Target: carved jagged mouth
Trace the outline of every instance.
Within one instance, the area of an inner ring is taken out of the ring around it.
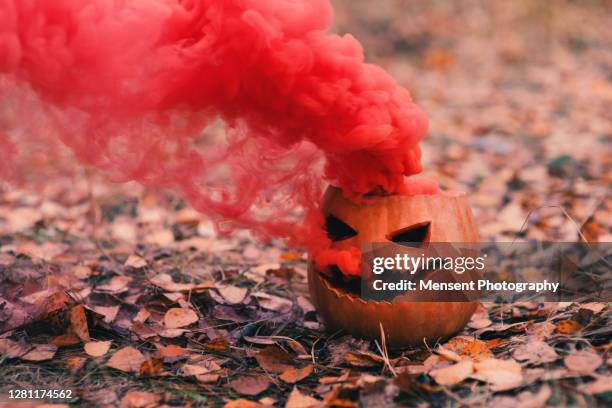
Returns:
[[[363,278],[356,276],[348,276],[342,273],[337,266],[333,265],[322,271],[317,271],[320,276],[333,288],[344,293],[358,298],[362,298],[362,290]],[[402,292],[392,293],[380,293],[380,299],[376,298],[376,293],[369,292],[374,298],[367,300],[392,300],[404,294]],[[385,275],[385,282],[396,282],[403,279],[407,279],[406,273],[389,273]],[[418,270],[415,274],[409,276],[409,280],[418,280],[434,272],[425,270]],[[371,277],[367,283],[370,284],[372,279]]]

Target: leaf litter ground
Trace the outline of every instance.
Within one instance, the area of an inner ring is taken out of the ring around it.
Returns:
[[[83,406],[224,406],[232,407],[387,406],[446,405],[525,406],[608,405],[612,396],[610,337],[612,328],[609,304],[600,302],[483,304],[462,333],[441,343],[390,351],[379,342],[368,342],[323,330],[307,297],[305,254],[274,242],[261,244],[244,230],[221,238],[210,224],[174,195],[127,185],[111,185],[89,175],[70,179],[49,180],[38,192],[4,189],[0,199],[0,396],[16,389],[72,389],[72,403]],[[531,1],[487,4],[436,1],[427,4],[336,0],[336,30],[354,33],[364,44],[369,59],[381,64],[406,86],[430,115],[431,131],[424,147],[426,173],[439,178],[445,187],[468,191],[483,241],[524,239],[611,241],[610,160],[610,127],[612,27],[605,23],[605,2],[545,4]]]

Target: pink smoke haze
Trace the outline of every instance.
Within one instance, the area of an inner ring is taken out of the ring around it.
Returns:
[[[105,171],[119,181],[136,180],[146,185],[179,188],[194,207],[216,220],[231,219],[234,225],[251,228],[264,236],[288,239],[291,244],[313,248],[327,245],[317,208],[324,180],[340,187],[353,198],[372,191],[407,194],[437,192],[436,183],[406,183],[405,177],[421,172],[419,142],[427,131],[427,118],[413,102],[408,92],[377,66],[364,63],[363,47],[351,36],[327,35],[333,13],[327,0],[1,0],[0,5],[0,133],[0,172],[9,176],[17,164],[11,162],[28,153],[31,141],[41,142],[32,121],[44,121],[49,144],[61,139],[83,163]],[[210,146],[201,142],[203,129],[219,117],[225,122],[227,144]],[[305,222],[301,227],[292,221],[297,208],[306,208]]]

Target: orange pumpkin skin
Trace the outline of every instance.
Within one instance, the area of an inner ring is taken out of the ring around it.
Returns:
[[[392,347],[430,344],[454,334],[465,326],[477,307],[477,302],[416,302],[399,300],[389,301],[368,301],[333,284],[318,271],[310,258],[308,268],[309,288],[313,303],[328,329],[333,331],[343,329],[355,336],[368,339],[380,339],[380,326],[382,325],[388,345]],[[362,202],[356,203],[345,198],[339,188],[329,187],[324,197],[322,209],[324,216],[332,215],[349,225],[358,233],[354,237],[331,243],[333,248],[343,249],[353,246],[359,247],[362,243],[381,242],[389,241],[391,233],[413,225],[429,224],[428,242],[456,242],[463,243],[478,242],[477,232],[467,201],[463,195],[372,196],[364,198]]]

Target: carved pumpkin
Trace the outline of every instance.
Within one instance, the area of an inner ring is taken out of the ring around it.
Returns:
[[[448,242],[467,243],[478,242],[477,233],[467,201],[463,195],[372,196],[363,198],[362,202],[354,202],[344,197],[339,189],[330,186],[325,194],[322,208],[332,249],[346,249],[374,242]],[[308,271],[309,287],[313,302],[328,329],[333,330],[344,329],[355,336],[371,339],[380,339],[380,325],[382,325],[388,345],[400,346],[428,343],[450,336],[464,327],[476,308],[476,302],[418,302],[401,300],[385,301],[364,300],[356,293],[328,278],[326,273],[317,269],[310,258]]]

